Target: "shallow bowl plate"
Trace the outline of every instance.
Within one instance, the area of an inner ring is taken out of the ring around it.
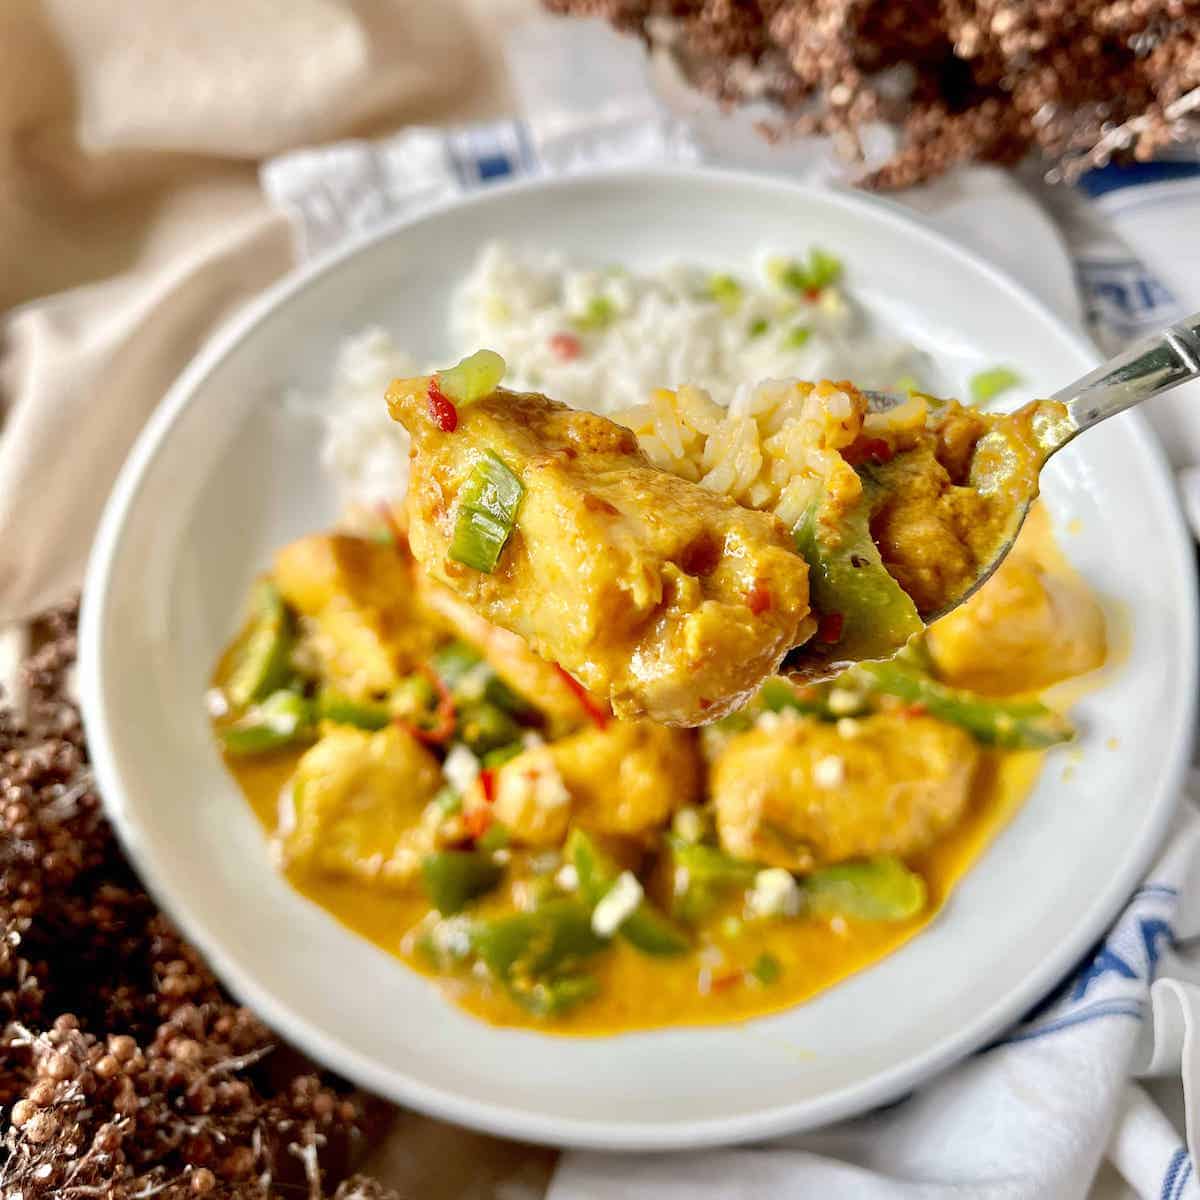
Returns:
[[[496,188],[416,221],[402,222],[286,278],[215,337],[170,390],[132,453],[106,510],[86,581],[80,680],[89,743],[108,810],[143,879],[233,992],[313,1057],[384,1096],[465,1124],[546,1143],[632,1148],[672,1148],[744,1140],[813,1126],[887,1102],[993,1036],[1047,992],[1099,935],[1139,880],[1163,834],[1187,757],[1196,674],[1193,557],[1161,455],[1136,415],[1105,424],[1053,460],[1044,490],[1071,559],[1133,622],[1127,658],[1076,710],[1086,734],[1081,749],[1053,753],[1036,790],[928,930],[896,954],[804,1006],[741,1025],[572,1040],[485,1027],[445,1002],[434,987],[294,893],[273,870],[263,834],[223,768],[210,737],[202,700],[215,656],[235,627],[248,584],[278,545],[335,519],[333,493],[318,464],[319,426],[284,402],[289,389],[321,387],[344,335],[381,323],[421,360],[445,356],[451,291],[489,238],[641,267],[680,258],[743,271],[761,250],[801,252],[815,242],[844,257],[852,289],[879,324],[936,354],[948,384],[960,389],[971,371],[999,363],[1019,365],[1031,392],[1048,392],[1093,366],[1093,350],[1018,285],[886,203],[754,177],[705,171],[640,171]]]

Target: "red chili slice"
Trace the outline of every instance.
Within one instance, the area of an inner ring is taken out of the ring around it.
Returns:
[[[486,807],[478,807],[465,814],[463,820],[463,827],[468,836],[474,840],[478,840],[490,828],[494,821],[493,815],[490,809]]]
[[[453,433],[457,427],[458,421],[458,413],[456,407],[441,391],[437,383],[436,377],[431,377],[427,392],[430,415],[441,431],[445,433]]]
[[[890,445],[882,439],[861,436],[841,451],[844,460],[850,465],[856,467],[868,461],[880,464],[890,461],[894,454]]]
[[[600,705],[592,695],[572,676],[558,664],[554,664],[555,668],[577,699],[587,715],[598,728],[605,729],[612,715],[607,707]]]
[[[841,639],[844,625],[844,614],[836,611],[820,615],[817,633],[817,640],[832,645]]]
[[[402,717],[396,717],[396,723],[418,740],[429,745],[443,745],[450,740],[456,730],[456,712],[452,694],[442,679],[427,665],[422,664],[417,669],[433,686],[438,698],[438,702],[434,712],[436,723],[432,726],[423,726]]]
[[[479,779],[484,799],[489,805],[494,803],[496,786],[495,781],[495,772],[493,768],[482,768],[479,773]]]
[[[805,290],[805,296],[810,302],[814,302],[819,299],[822,289],[817,287],[810,287]]]
[[[911,718],[923,716],[928,713],[928,708],[923,704],[918,702],[902,707],[901,712],[904,717]]]
[[[573,360],[579,356],[582,350],[582,344],[577,336],[567,333],[561,332],[552,335],[548,340],[549,348],[556,357],[565,362]]]
[[[772,606],[772,595],[767,585],[761,580],[756,580],[752,589],[747,595],[747,605],[753,615],[759,615],[769,610]]]
[[[733,971],[711,978],[710,989],[712,993],[720,993],[736,985],[742,981],[745,973],[741,971]]]

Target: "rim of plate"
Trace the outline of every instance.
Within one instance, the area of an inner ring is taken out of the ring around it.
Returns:
[[[1083,907],[1074,933],[1039,968],[962,1026],[892,1068],[816,1097],[740,1115],[648,1123],[563,1117],[478,1100],[381,1066],[296,1011],[289,999],[264,986],[224,955],[219,930],[172,893],[168,872],[144,853],[136,827],[125,807],[121,774],[111,750],[108,716],[102,704],[105,665],[100,636],[109,614],[107,586],[127,518],[137,500],[145,473],[207,376],[276,308],[321,277],[395,234],[452,211],[483,206],[512,193],[586,189],[599,183],[651,186],[665,180],[753,189],[850,209],[890,227],[901,239],[930,245],[970,267],[1094,363],[1100,361],[1095,347],[1011,276],[894,201],[841,188],[817,187],[751,171],[706,167],[663,166],[598,170],[564,177],[524,179],[495,184],[412,215],[392,219],[292,270],[215,331],[167,391],[133,446],[104,509],[85,573],[79,628],[79,696],[92,765],[107,814],[124,849],[150,894],[200,951],[226,987],[276,1031],[314,1059],[379,1095],[434,1116],[497,1135],[548,1145],[613,1150],[681,1150],[746,1142],[820,1126],[890,1102],[988,1042],[1050,992],[1108,927],[1135,888],[1164,837],[1190,758],[1198,702],[1194,687],[1167,717],[1173,754],[1163,770],[1154,772],[1145,806],[1152,814],[1109,884]],[[1125,413],[1130,443],[1149,466],[1150,484],[1170,518],[1164,531],[1180,569],[1175,580],[1193,617],[1197,614],[1197,578],[1188,533],[1163,451],[1140,413]],[[1184,639],[1178,650],[1190,676],[1197,675],[1198,625],[1184,621]]]

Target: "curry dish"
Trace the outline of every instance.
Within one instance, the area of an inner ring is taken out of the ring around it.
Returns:
[[[924,926],[1031,785],[1044,749],[1073,736],[1068,720],[1032,693],[1104,661],[1104,624],[1095,600],[1055,549],[1045,517],[1035,509],[1011,556],[972,600],[921,635],[894,661],[861,664],[829,681],[803,686],[771,674],[743,706],[699,730],[613,716],[606,701],[475,610],[475,600],[416,562],[402,518],[388,511],[373,528],[308,536],[282,549],[253,592],[246,624],[218,664],[213,689],[214,728],[229,766],[263,824],[291,884],[346,925],[440,982],[449,997],[489,1022],[580,1034],[739,1019],[792,1005],[890,952]],[[782,588],[796,587],[795,614],[804,611],[804,571],[775,563],[787,550],[761,515],[715,503],[684,513],[682,540],[717,527]],[[545,484],[583,529],[590,510],[574,491],[583,471]],[[721,606],[741,559],[714,569],[705,600]],[[763,642],[786,641],[793,633],[777,612]],[[588,450],[629,457],[604,431]],[[680,544],[661,531],[653,535],[664,565]],[[499,439],[486,406],[471,423]],[[555,569],[528,549],[533,575]],[[605,499],[616,494],[589,479],[585,489]],[[586,560],[566,558],[565,571],[587,570]],[[572,621],[569,599],[553,619]],[[492,441],[501,457],[517,443]]]

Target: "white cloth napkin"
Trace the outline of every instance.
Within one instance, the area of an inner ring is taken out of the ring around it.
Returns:
[[[608,1200],[609,1197],[774,1200],[783,1195],[858,1198],[863,1200],[1015,1200],[1086,1196],[1105,1154],[1141,1197],[1169,1200],[1200,1197],[1193,1164],[1200,1148],[1200,955],[1185,943],[1200,934],[1200,816],[1185,799],[1164,854],[1103,943],[1044,1006],[994,1044],[892,1107],[821,1132],[750,1148],[677,1156],[565,1154],[550,1188],[550,1200]],[[508,50],[527,119],[443,131],[415,129],[381,142],[324,146],[275,158],[260,173],[265,193],[290,216],[299,252],[306,256],[328,248],[390,215],[415,213],[490,180],[633,164],[708,161],[786,171],[809,180],[829,179],[837,170],[818,143],[778,151],[768,156],[747,128],[731,128],[751,115],[732,118],[706,111],[703,102],[680,92],[686,113],[662,104],[649,84],[638,50],[600,27],[549,22],[524,25]],[[1083,323],[1076,273],[1086,300],[1086,315],[1109,347],[1180,314],[1180,304],[1087,201],[1059,194],[1054,219],[1011,174],[983,167],[963,171],[900,198],[957,239],[1004,266],[1071,321]],[[1182,1078],[1186,1098],[1186,1143],[1131,1075]],[[1155,215],[1159,242],[1147,235],[1137,249],[1163,244],[1162,229],[1200,224],[1200,195],[1160,197]],[[1180,460],[1200,462],[1200,419],[1159,425],[1171,438],[1183,437]]]

